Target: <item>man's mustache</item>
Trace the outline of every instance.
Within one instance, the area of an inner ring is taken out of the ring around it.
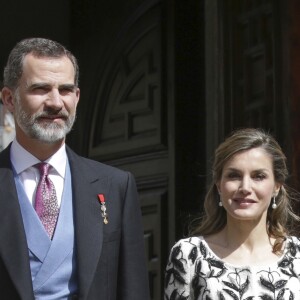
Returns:
[[[49,110],[41,112],[36,114],[36,118],[50,117],[55,116],[55,117],[59,117],[67,119],[69,117],[69,113],[67,111],[59,110],[61,111],[51,110],[49,108]]]

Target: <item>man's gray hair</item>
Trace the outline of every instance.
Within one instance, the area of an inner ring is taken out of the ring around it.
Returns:
[[[67,56],[73,64],[75,75],[74,82],[76,86],[78,86],[79,78],[79,68],[77,60],[73,54],[62,45],[55,41],[43,38],[29,38],[19,41],[21,42],[17,43],[10,53],[8,58],[7,63],[4,69],[3,80],[3,85],[13,90],[16,90],[18,86],[19,80],[21,78],[23,71],[23,64],[25,56],[30,53],[37,57],[41,57],[60,58],[64,56]]]

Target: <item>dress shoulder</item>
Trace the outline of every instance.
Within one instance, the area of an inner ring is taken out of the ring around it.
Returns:
[[[182,257],[184,257],[190,259],[193,264],[195,259],[195,258],[203,255],[205,256],[208,250],[207,246],[202,236],[196,236],[194,237],[190,237],[181,239],[177,241],[174,245],[171,250],[170,255],[176,256],[176,254],[180,252]]]
[[[294,257],[300,258],[300,238],[295,236],[288,236],[286,239],[286,243],[284,251],[285,255],[290,255]]]
[[[289,241],[297,245],[300,245],[300,238],[295,236],[288,236],[287,239],[287,241]]]
[[[164,299],[194,299],[190,297],[193,293],[191,283],[193,279],[195,272],[195,268],[198,260],[201,259],[201,256],[208,251],[203,244],[203,237],[190,237],[179,240],[175,243],[170,252],[169,259],[166,267],[165,276],[165,292]]]

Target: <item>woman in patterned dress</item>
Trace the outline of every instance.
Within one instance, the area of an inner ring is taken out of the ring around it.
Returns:
[[[204,214],[194,228],[190,237],[179,240],[171,250],[165,274],[165,287],[164,300],[175,300],[248,300],[261,299],[266,300],[277,299],[285,300],[300,299],[300,240],[290,233],[294,223],[300,219],[292,210],[291,200],[295,198],[286,184],[288,174],[285,155],[276,140],[269,134],[259,129],[253,129],[249,128],[236,131],[230,136],[216,149],[213,167],[213,179],[204,201]]]

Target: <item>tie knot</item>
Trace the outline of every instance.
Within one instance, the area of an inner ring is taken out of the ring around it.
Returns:
[[[47,176],[48,174],[49,169],[50,165],[47,163],[43,163],[45,162],[41,163],[40,163],[36,165],[39,171],[41,176]]]

